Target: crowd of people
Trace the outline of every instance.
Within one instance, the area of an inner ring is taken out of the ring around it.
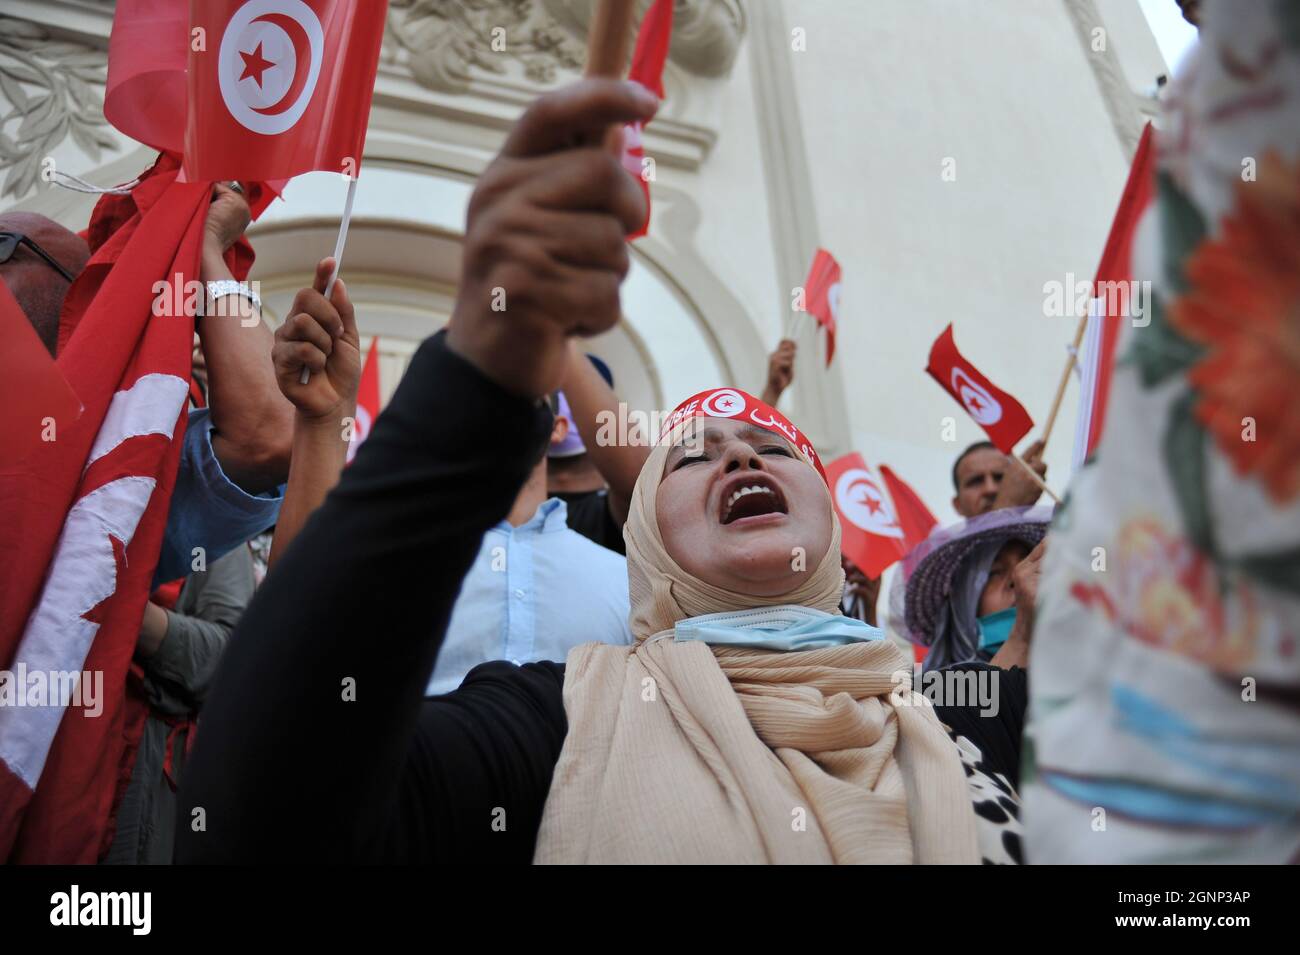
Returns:
[[[1053,546],[1053,508],[1039,506],[1044,446],[1029,446],[1019,467],[987,440],[964,449],[950,465],[957,524],[938,528],[904,558],[888,596],[841,552],[839,520],[815,448],[777,408],[794,375],[796,343],[781,341],[756,396],[724,383],[746,413],[719,411],[709,392],[686,399],[652,440],[598,441],[598,421],[619,411],[618,382],[581,340],[614,326],[630,255],[624,237],[645,220],[644,194],[604,143],[610,126],[648,121],[658,101],[634,84],[591,78],[539,98],[518,120],[470,201],[459,292],[448,327],[426,340],[350,465],[347,453],[362,368],[357,313],[332,259],[322,260],[274,334],[228,264],[252,217],[244,184],[214,186],[200,258],[209,296],[195,333],[190,406],[168,519],[126,686],[144,712],[113,807],[103,863],[318,862],[1025,862],[1020,789],[1040,578]],[[0,274],[51,355],[57,354],[64,296],[91,256],[86,238],[37,215],[0,214],[0,234],[14,237]],[[923,694],[911,647],[924,647],[924,676],[978,692]]]
[[[641,193],[600,145],[565,146],[619,121],[646,117],[655,104],[626,83],[590,81],[542,99],[523,117],[477,191],[466,243],[465,281],[450,326],[426,343],[353,463],[344,469],[361,372],[360,336],[345,280],[324,295],[335,262],[324,259],[274,335],[226,264],[252,218],[241,183],[215,185],[203,240],[202,279],[211,291],[195,337],[189,419],[163,542],[127,688],[148,708],[102,861],[134,864],[265,858],[755,861],[1020,861],[1014,806],[1018,725],[968,716],[961,707],[915,708],[892,690],[910,655],[875,626],[878,587],[839,553],[837,520],[814,453],[778,432],[727,418],[682,417],[662,442],[596,440],[600,415],[618,411],[612,372],[580,342],[618,319],[618,287],[629,262],[622,234],[643,215]],[[53,356],[66,289],[90,257],[86,239],[38,215],[5,213],[0,227],[25,239],[0,272]],[[1023,668],[1029,628],[997,646],[963,641],[982,618],[1017,607],[1033,565],[1014,529],[957,561],[981,596],[942,643],[944,664]],[[955,509],[965,517],[1033,504],[1039,491],[984,442],[954,462]],[[775,407],[794,376],[795,342],[780,342],[755,405]],[[337,837],[324,841],[307,821],[280,835],[284,797],[329,821]],[[623,799],[648,799],[643,830],[621,836],[612,813]],[[810,714],[801,693],[829,699],[851,687],[857,714]],[[519,240],[544,224],[550,239],[540,258]],[[271,767],[292,786],[253,785]],[[691,826],[670,825],[674,807],[690,806]],[[211,822],[199,832],[185,824],[200,805]],[[813,555],[809,568],[791,569],[795,548]],[[503,313],[489,307],[498,286],[511,304]],[[798,666],[775,663],[797,645]],[[839,805],[855,789],[863,806]]]

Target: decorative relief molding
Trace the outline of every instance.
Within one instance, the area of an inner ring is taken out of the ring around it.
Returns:
[[[595,0],[391,0],[383,56],[386,63],[405,66],[419,84],[442,93],[467,93],[474,79],[485,75],[503,78],[515,72],[535,86],[548,87],[581,70],[585,62],[585,37]],[[746,19],[739,0],[676,0],[670,60],[688,73],[704,77],[723,77],[731,71],[746,29]],[[643,14],[653,0],[638,0],[638,15]]]
[[[670,61],[693,75],[706,77],[725,77],[730,73],[748,24],[740,0],[675,0],[673,30],[670,46]],[[541,0],[542,4],[555,20],[576,37],[585,38],[596,0]],[[640,21],[654,0],[638,0],[636,21]]]
[[[6,173],[0,188],[0,197],[21,198],[36,185],[44,161],[68,136],[97,164],[103,150],[113,150],[118,144],[103,115],[103,91],[107,62],[106,51],[75,42],[54,40],[47,29],[29,21],[0,17],[0,92],[8,104],[6,112],[0,116],[0,172]]]
[[[505,77],[512,66],[521,70],[524,77],[538,86],[554,85],[561,70],[577,72],[585,60],[584,47],[531,0],[391,0],[383,54],[386,62],[406,65],[417,82],[438,92],[467,93],[477,71]]]

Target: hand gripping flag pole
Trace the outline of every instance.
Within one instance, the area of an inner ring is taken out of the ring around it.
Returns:
[[[358,180],[358,176],[350,176],[345,205],[333,255],[334,261],[334,266],[323,295],[328,302],[331,298],[333,289],[340,270],[342,257],[346,243],[350,221],[352,216]],[[308,384],[310,377],[310,370],[304,365],[299,380],[301,384]]]

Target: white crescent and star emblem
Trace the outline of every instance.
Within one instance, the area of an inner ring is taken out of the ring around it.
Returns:
[[[827,297],[828,304],[831,312],[832,321],[837,325],[839,317],[839,311],[841,292],[841,282],[836,282],[828,288]]]
[[[706,416],[724,418],[736,417],[744,412],[746,405],[744,398],[736,391],[729,389],[722,389],[711,394],[701,402],[701,410]]]
[[[226,27],[219,50],[218,77],[223,100],[232,117],[249,130],[264,135],[278,135],[292,128],[302,116],[311,100],[321,71],[324,48],[324,32],[318,17],[302,0],[250,0],[235,12]]]
[[[902,538],[903,534],[891,504],[875,479],[868,471],[858,468],[852,468],[845,471],[837,480],[835,486],[835,498],[839,511],[844,518],[862,530],[880,536]]]
[[[951,377],[953,390],[974,420],[985,427],[1001,421],[1002,408],[999,402],[989,394],[987,390],[972,380],[961,368],[953,367]]]

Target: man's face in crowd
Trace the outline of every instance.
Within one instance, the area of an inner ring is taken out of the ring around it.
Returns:
[[[703,581],[732,591],[768,597],[793,591],[820,562],[830,546],[832,531],[829,492],[816,471],[801,459],[783,437],[736,419],[696,419],[667,457],[656,501],[656,517],[665,549],[683,570]],[[794,559],[801,549],[806,558],[802,564]]]
[[[7,262],[0,264],[0,276],[37,331],[50,353],[54,354],[57,341],[59,316],[71,282],[25,244],[19,244]],[[80,273],[89,258],[88,246],[80,237],[45,217],[28,213],[11,212],[0,215],[0,231],[20,233],[27,236],[74,276]]]
[[[1017,565],[1027,557],[1031,549],[1027,544],[1017,539],[1006,543],[999,552],[990,568],[988,580],[981,595],[977,612],[978,616],[985,616],[1002,611],[1012,606],[1015,601],[1015,587],[1013,573]]]
[[[994,448],[982,448],[967,454],[957,466],[957,493],[953,500],[954,509],[963,517],[968,518],[991,511],[1008,464],[1006,456]]]

